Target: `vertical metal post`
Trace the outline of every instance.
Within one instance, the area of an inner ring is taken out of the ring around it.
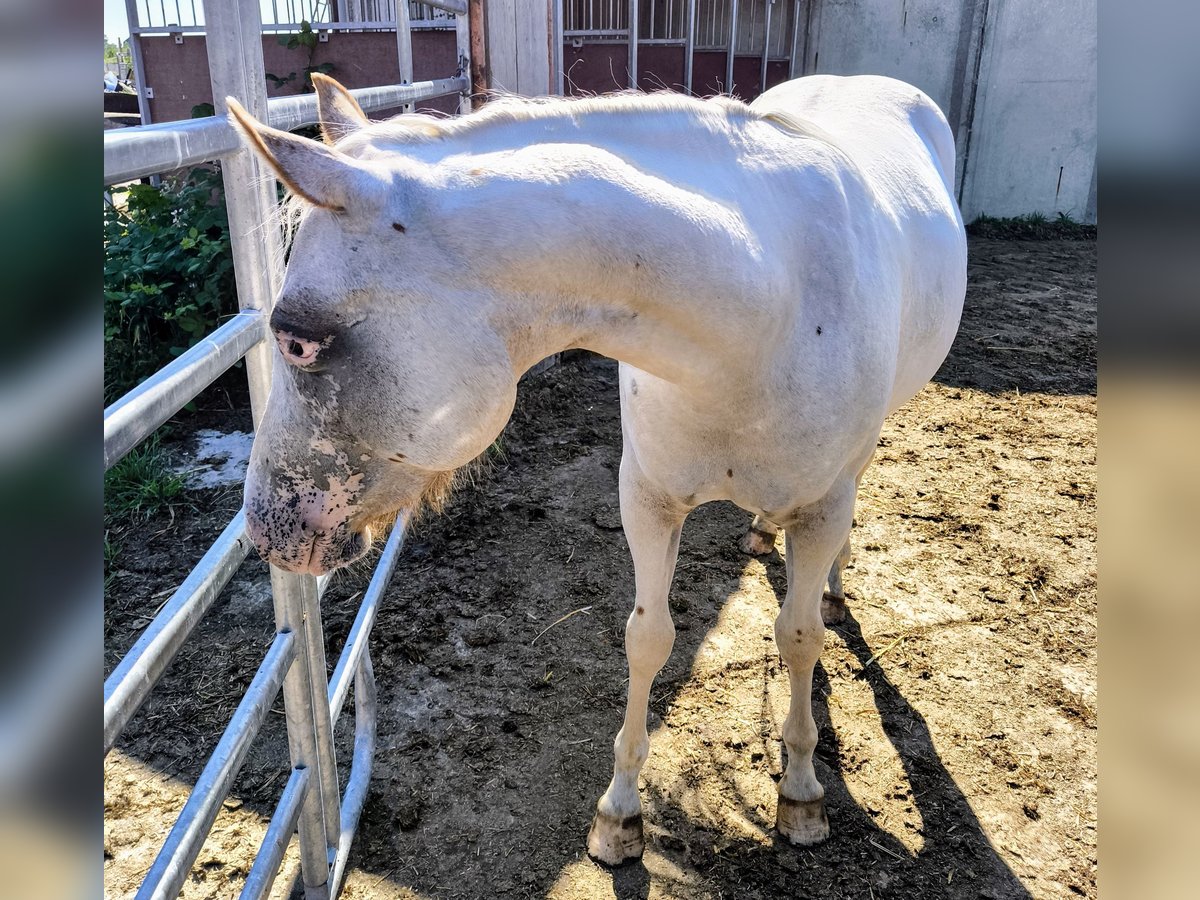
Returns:
[[[400,83],[406,85],[412,84],[414,76],[410,15],[408,4],[408,0],[394,0],[396,15],[396,35],[399,67]],[[402,106],[403,112],[412,112],[414,107],[410,102]]]
[[[696,0],[688,0],[687,11],[687,20],[685,38],[685,86],[688,94],[693,93],[693,63],[695,40],[696,16]]]
[[[563,33],[564,28],[563,19],[563,0],[550,0],[551,12],[551,64],[552,68],[550,90],[558,96],[564,96],[563,45],[564,40]]]
[[[298,825],[301,872],[306,900],[328,900],[331,854],[327,836],[329,827],[321,786],[321,761],[313,702],[313,696],[317,689],[308,651],[306,631],[313,627],[320,628],[320,623],[305,623],[305,593],[316,594],[315,580],[310,577],[287,573],[271,567],[271,580],[277,629],[291,629],[300,638],[297,655],[284,681],[283,694],[290,754],[293,767],[305,767],[311,774],[301,808]]]
[[[277,629],[289,629],[302,638],[296,658],[285,677],[283,690],[292,765],[306,767],[312,773],[302,806],[298,826],[302,876],[308,900],[325,900],[328,896],[331,845],[337,845],[339,815],[328,706],[314,704],[315,695],[326,696],[323,648],[316,662],[310,645],[321,638],[322,626],[317,608],[315,579],[271,569],[271,578]],[[240,307],[269,311],[282,282],[282,234],[276,223],[277,207],[274,177],[248,148],[227,157],[222,165]],[[263,121],[268,117],[259,0],[204,0],[210,75],[217,113],[226,113],[225,96],[236,96],[251,114]],[[266,406],[273,358],[271,341],[264,341],[250,351],[246,358],[254,425],[257,429]],[[334,786],[333,808],[329,808],[330,777]],[[323,708],[324,722],[317,720]]]
[[[277,213],[275,178],[249,149],[243,149],[222,161],[239,308],[269,311],[282,281],[282,234],[275,224]],[[255,0],[204,0],[210,75],[215,110],[219,116],[227,112],[225,97],[234,95],[259,121],[268,119],[259,5]],[[272,349],[266,340],[250,350],[246,357],[253,419],[256,429],[265,407],[270,381]]]
[[[146,94],[146,77],[142,54],[141,36],[138,32],[139,22],[139,15],[137,5],[137,0],[125,0],[125,4],[130,32],[129,43],[135,83],[137,90],[140,124],[147,125],[152,123],[149,100]]]
[[[797,60],[798,38],[801,13],[801,0],[794,0],[793,7],[793,18],[790,49],[789,52],[789,79],[796,78]]]
[[[638,34],[639,0],[630,0],[629,4],[628,41],[629,87],[636,90],[638,86],[637,72],[638,68]]]
[[[459,103],[459,113],[463,115],[472,111],[472,103],[470,86],[471,68],[471,55],[470,22],[468,13],[455,13],[456,45],[458,60],[458,75],[468,80],[468,88],[461,92]]]
[[[772,6],[776,0],[765,0],[764,45],[761,56],[759,93],[765,92],[767,88],[766,82],[770,47],[770,33],[772,14]]]
[[[726,74],[726,93],[732,96],[734,87],[734,62],[736,50],[738,5],[738,0],[731,0],[730,7],[730,27]]]

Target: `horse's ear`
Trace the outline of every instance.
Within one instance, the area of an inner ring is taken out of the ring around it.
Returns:
[[[342,137],[368,124],[369,120],[356,100],[343,85],[336,80],[321,73],[314,73],[310,76],[317,95],[319,117],[323,138],[327,144],[332,144]]]
[[[361,191],[366,174],[360,162],[318,142],[269,127],[255,120],[234,98],[230,97],[226,100],[231,119],[253,147],[291,191],[315,206],[342,212],[350,205],[351,198]]]

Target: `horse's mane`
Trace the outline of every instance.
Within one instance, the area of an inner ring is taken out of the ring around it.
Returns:
[[[668,113],[683,114],[702,124],[767,121],[788,132],[824,140],[828,138],[822,129],[802,118],[776,110],[762,110],[733,97],[722,95],[701,99],[670,91],[645,92],[630,90],[602,95],[566,97],[552,96],[532,98],[494,92],[483,108],[466,116],[451,117],[425,113],[402,114],[367,126],[344,137],[337,145],[342,148],[376,142],[395,145],[428,143],[501,127],[542,121],[571,120],[619,115],[653,116]]]
[[[674,113],[691,117],[693,121],[710,128],[727,127],[731,124],[758,121],[768,122],[788,133],[833,144],[833,140],[822,128],[803,118],[781,110],[761,109],[730,96],[720,95],[702,99],[670,91],[645,92],[632,90],[599,95],[567,97],[553,96],[532,98],[494,92],[483,108],[467,115],[453,117],[442,114],[410,113],[375,122],[345,135],[335,145],[338,149],[351,150],[357,146],[380,144],[395,146],[426,144],[501,127],[533,122],[624,115],[650,116]],[[311,205],[297,195],[288,193],[279,207],[279,220],[284,232],[284,247],[289,248],[300,221]]]

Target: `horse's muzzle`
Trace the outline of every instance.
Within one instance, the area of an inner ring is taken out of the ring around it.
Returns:
[[[305,505],[267,506],[248,500],[246,507],[247,533],[263,560],[288,572],[316,575],[322,575],[349,564],[364,555],[371,548],[370,528],[352,529],[346,520],[335,524],[326,517],[306,515]]]

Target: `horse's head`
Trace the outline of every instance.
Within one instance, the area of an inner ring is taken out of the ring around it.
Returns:
[[[373,540],[372,525],[418,505],[447,488],[453,472],[483,452],[501,431],[513,407],[516,379],[507,348],[493,325],[487,288],[464,280],[453,232],[462,229],[434,207],[439,188],[436,174],[397,154],[360,157],[264,126],[231,101],[231,113],[254,148],[308,207],[296,231],[285,278],[270,320],[275,368],[268,403],[255,440],[244,493],[248,530],[262,557],[284,569],[320,575],[364,554]],[[354,128],[367,122],[350,95],[329,79],[317,79],[326,136]]]

